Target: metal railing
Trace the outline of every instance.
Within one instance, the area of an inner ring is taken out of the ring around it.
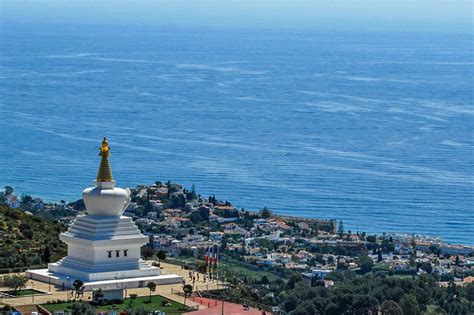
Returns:
[[[203,305],[207,306],[207,308],[214,307],[218,305],[218,301],[216,300],[210,301],[206,301],[205,299],[198,297],[195,296],[191,297],[191,299],[192,301],[200,304]]]

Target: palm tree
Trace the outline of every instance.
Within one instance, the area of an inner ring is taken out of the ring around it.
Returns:
[[[102,289],[99,288],[99,289],[94,292],[93,293],[93,300],[99,302],[100,302],[100,300],[104,297],[104,293],[103,293]]]
[[[75,293],[74,300],[78,298],[79,296],[83,294],[83,289],[84,291],[83,285],[84,287],[84,282],[78,279],[74,281],[73,286]]]
[[[184,298],[184,307],[186,307],[186,300],[190,295],[191,297],[192,291],[193,293],[193,289],[192,285],[188,284],[187,284],[183,286]]]
[[[146,283],[148,284],[146,285],[149,290],[150,290],[150,293],[149,300],[151,304],[151,299],[152,291],[153,293],[156,289],[156,284],[153,282],[148,282],[150,283]]]
[[[136,299],[138,295],[136,294],[131,294],[129,295],[130,299],[129,305],[128,307],[130,308],[134,299]]]

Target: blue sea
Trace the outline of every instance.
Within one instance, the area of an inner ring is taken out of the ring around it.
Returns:
[[[474,144],[473,61],[472,34],[457,33],[294,31],[201,28],[141,27],[45,24],[26,25],[3,23],[0,33],[0,185],[12,185],[18,193],[39,196],[51,201],[80,199],[83,188],[92,185],[99,164],[98,149],[103,136],[110,139],[112,172],[119,186],[126,187],[168,180],[195,187],[204,197],[212,194],[247,210],[259,210],[265,206],[280,214],[342,220],[346,228],[353,231],[414,233],[440,236],[450,242],[474,244]]]

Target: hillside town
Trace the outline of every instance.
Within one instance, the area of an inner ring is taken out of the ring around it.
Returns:
[[[143,233],[151,239],[143,255],[150,255],[158,251],[164,251],[168,257],[177,259],[185,257],[193,258],[198,262],[203,260],[209,248],[218,246],[220,260],[243,264],[263,270],[278,272],[295,271],[307,278],[325,280],[326,276],[334,271],[348,270],[365,272],[374,271],[395,274],[410,275],[428,273],[436,276],[440,282],[445,284],[451,281],[462,286],[473,281],[474,259],[474,246],[449,244],[436,237],[416,235],[390,234],[370,235],[345,229],[342,221],[301,218],[277,215],[267,208],[254,212],[236,208],[228,201],[219,200],[214,196],[205,197],[198,195],[194,187],[187,189],[178,184],[157,182],[151,186],[140,185],[131,190],[133,199],[123,215],[132,217]],[[71,223],[77,214],[85,210],[82,200],[67,204],[64,200],[59,203],[48,203],[36,197],[25,196],[17,197],[10,186],[0,196],[0,200],[12,208],[21,208],[31,215],[38,215],[49,220],[57,220],[67,225]],[[334,285],[334,281],[325,281],[326,286]]]

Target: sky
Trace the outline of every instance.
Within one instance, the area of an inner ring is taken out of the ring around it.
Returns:
[[[414,30],[455,31],[472,32],[472,1],[454,0],[304,0],[127,0],[0,0],[0,13],[3,20],[22,23],[40,22],[125,24],[146,25],[192,26],[234,28],[305,29],[331,29]]]

